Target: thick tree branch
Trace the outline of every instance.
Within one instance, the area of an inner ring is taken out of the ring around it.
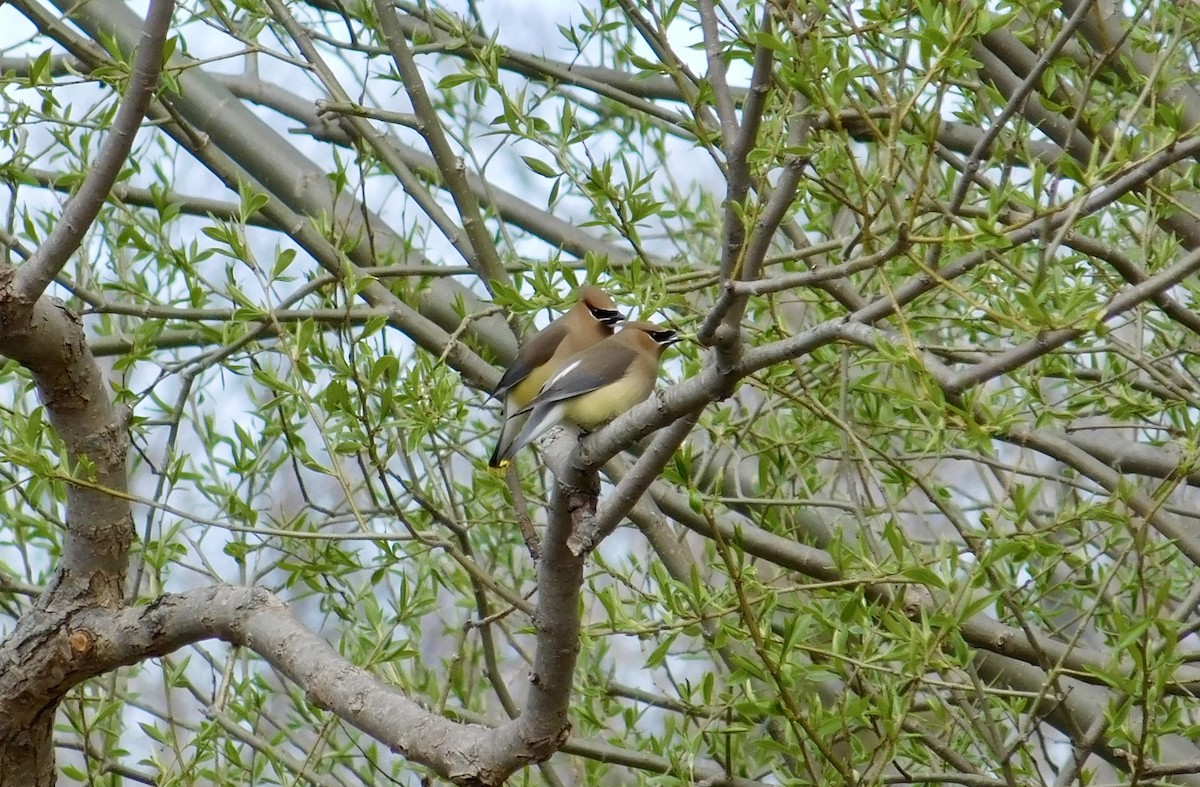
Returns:
[[[9,265],[0,267],[0,354],[20,362],[30,372],[51,423],[66,448],[70,474],[84,483],[68,483],[66,493],[66,526],[61,555],[52,578],[32,610],[21,617],[15,629],[0,647],[0,784],[45,785],[53,784],[54,766],[51,736],[56,705],[71,684],[64,674],[64,659],[69,659],[77,644],[61,627],[63,617],[85,605],[113,609],[121,604],[133,528],[127,493],[126,455],[128,444],[126,419],[113,407],[103,375],[87,347],[79,320],[57,300],[41,296],[29,308],[15,290],[15,272]]]
[[[102,605],[119,604],[132,531],[126,491],[126,419],[112,405],[104,378],[88,348],[78,319],[59,300],[42,297],[34,303],[32,312],[12,306],[22,300],[13,293],[13,268],[0,268],[0,354],[16,360],[30,371],[57,434],[67,447],[70,464],[69,472],[87,482],[87,486],[67,486],[67,532],[54,584],[43,600],[77,596]]]
[[[260,588],[215,586],[183,594],[164,595],[149,605],[115,610],[87,606],[69,615],[65,624],[39,645],[41,652],[52,656],[29,660],[9,668],[9,675],[30,663],[55,663],[55,690],[40,700],[46,702],[71,685],[122,666],[167,654],[183,646],[214,638],[251,649],[303,689],[311,701],[417,762],[423,763],[458,784],[499,785],[518,768],[547,757],[562,745],[569,731],[568,711],[575,656],[579,646],[578,594],[582,583],[582,559],[570,555],[564,544],[574,517],[565,494],[557,502],[554,515],[562,517],[547,536],[547,555],[542,562],[537,620],[539,648],[525,710],[518,719],[493,729],[455,723],[414,703],[367,672],[347,662],[321,638],[304,627],[272,593]],[[9,683],[0,671],[0,697],[6,700],[0,719],[0,733],[14,703],[28,704],[35,695],[38,683]],[[8,665],[15,654],[10,641],[0,653]]]
[[[1079,449],[1118,473],[1131,473],[1160,479],[1181,478],[1190,486],[1200,487],[1200,470],[1192,469],[1195,462],[1176,446],[1166,445],[1151,445],[1114,436],[1109,433],[1090,432],[1085,430],[1063,433],[1041,430],[1046,434],[1057,437]]]
[[[579,599],[583,581],[584,557],[573,555],[567,547],[568,538],[581,519],[595,511],[598,482],[594,475],[580,478],[578,487],[555,486],[539,562],[537,610],[535,618],[539,642],[525,711],[517,721],[514,731],[518,738],[542,757],[558,749],[567,738],[571,726],[568,715],[575,665],[580,646],[580,624]]]
[[[281,601],[263,588],[214,586],[178,595],[164,595],[148,606],[127,608],[117,612],[89,609],[72,617],[70,638],[82,645],[75,657],[81,678],[169,653],[181,647],[208,639],[219,639],[252,650],[303,689],[313,704],[326,709],[412,760],[424,764],[459,783],[500,783],[474,780],[487,761],[476,759],[496,731],[453,722],[412,702],[374,676],[346,661],[328,643],[302,625]]]

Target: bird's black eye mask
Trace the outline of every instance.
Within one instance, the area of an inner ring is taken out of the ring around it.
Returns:
[[[588,308],[593,317],[598,321],[607,325],[611,325],[624,319],[622,314],[618,311],[611,309],[589,306]]]

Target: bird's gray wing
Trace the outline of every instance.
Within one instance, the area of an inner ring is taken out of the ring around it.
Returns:
[[[567,333],[567,327],[564,323],[556,321],[523,344],[512,364],[506,369],[493,392],[489,398],[503,396],[512,388],[520,383],[535,369],[548,361],[560,345]]]
[[[636,357],[636,352],[625,345],[606,340],[578,354],[568,361],[558,373],[548,381],[542,389],[527,406],[516,412],[525,413],[540,405],[547,405],[577,397],[596,390],[623,377]]]

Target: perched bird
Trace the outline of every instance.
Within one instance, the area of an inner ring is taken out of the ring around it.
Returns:
[[[593,286],[584,286],[578,290],[578,299],[573,307],[522,345],[514,361],[506,370],[489,398],[505,397],[505,419],[497,446],[489,461],[491,468],[503,467],[507,462],[502,456],[511,456],[511,442],[525,419],[517,413],[526,408],[548,379],[564,365],[569,358],[613,335],[613,325],[623,319],[614,302],[603,290]]]
[[[625,324],[620,332],[571,357],[518,414],[528,412],[529,416],[518,436],[502,449],[498,447],[495,459],[507,463],[516,452],[553,426],[567,422],[588,430],[611,420],[647,398],[656,383],[660,357],[667,347],[679,341],[676,332],[649,322],[633,321]]]

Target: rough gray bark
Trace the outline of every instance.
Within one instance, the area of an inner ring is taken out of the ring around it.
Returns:
[[[133,527],[126,493],[126,453],[128,444],[125,420],[111,403],[102,374],[88,350],[79,321],[59,302],[43,296],[28,311],[13,299],[13,269],[0,271],[0,352],[29,368],[55,430],[67,448],[72,466],[63,469],[81,482],[67,485],[67,528],[62,555],[53,577],[32,611],[22,617],[16,629],[0,647],[0,784],[51,785],[56,782],[51,734],[57,704],[70,688],[95,673],[88,658],[90,636],[73,626],[75,617],[88,609],[114,610],[120,606]]]

